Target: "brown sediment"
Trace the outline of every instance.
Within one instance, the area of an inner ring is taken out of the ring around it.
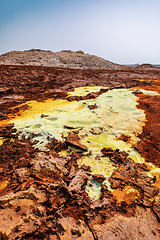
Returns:
[[[19,140],[13,124],[3,126],[8,119],[25,111],[27,107],[26,102],[32,100],[43,101],[49,98],[59,98],[68,99],[67,91],[75,87],[86,86],[103,86],[112,88],[135,88],[140,89],[137,93],[139,108],[145,111],[147,121],[143,127],[143,132],[139,135],[140,141],[136,147],[147,162],[151,162],[160,168],[159,142],[160,128],[159,118],[160,100],[159,95],[146,95],[142,93],[141,89],[151,90],[159,92],[160,69],[142,69],[108,70],[88,70],[60,69],[44,67],[0,66],[0,102],[1,120],[5,120],[0,127],[0,137],[4,138],[0,147],[0,239],[95,239],[151,239],[156,240],[160,238],[160,200],[159,191],[160,181],[158,175],[154,178],[147,175],[149,170],[148,164],[135,163],[126,152],[122,152],[118,149],[102,148],[102,158],[107,156],[116,167],[109,179],[112,188],[111,192],[103,182],[106,178],[100,174],[92,175],[90,166],[83,165],[79,168],[77,162],[88,149],[85,145],[81,144],[80,137],[68,126],[63,126],[71,131],[63,142],[51,138],[48,147],[48,151],[42,151],[34,147],[30,140]],[[86,183],[93,180],[101,184],[101,194],[99,199],[95,201],[89,197],[85,190]],[[60,156],[60,152],[66,149],[69,145],[76,147],[69,156]],[[91,93],[85,96],[85,99],[95,98],[107,90],[102,89],[97,93]],[[130,136],[122,134],[119,139],[126,142],[130,142]],[[103,129],[91,129],[93,134],[99,134]],[[49,117],[42,113],[41,118]],[[83,100],[75,96],[74,100]],[[19,95],[23,97],[14,97]],[[92,109],[97,107],[93,105]]]
[[[124,134],[122,134],[118,139],[123,141],[126,142],[130,142],[131,136],[128,136]]]
[[[94,178],[92,179],[98,180],[96,181],[102,182],[106,179],[102,174],[95,174],[91,176]]]
[[[54,139],[50,139],[52,140],[45,146],[51,150],[54,150],[56,152],[60,152],[66,149],[67,149],[67,144],[64,142],[58,141],[57,139],[53,138]]]
[[[98,108],[99,107],[95,104],[93,105],[88,105],[88,108],[91,110]]]
[[[138,108],[142,109],[145,111],[146,117],[146,123],[143,127],[143,130],[139,137],[141,138],[140,142],[137,147],[137,148],[141,154],[145,159],[145,161],[150,162],[154,164],[158,167],[160,167],[160,143],[159,145],[160,139],[160,110],[159,112],[160,106],[160,95],[155,95],[151,93],[149,95],[141,93],[142,94],[138,94],[139,99],[138,103]],[[156,93],[160,93],[160,79],[155,81],[152,80],[150,85],[143,88],[146,90],[152,91],[156,91]]]

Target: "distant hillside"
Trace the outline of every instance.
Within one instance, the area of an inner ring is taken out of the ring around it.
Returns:
[[[82,51],[78,51],[74,52],[70,50],[64,50],[60,52],[56,52],[48,51],[37,49],[30,49],[32,50],[20,51],[14,51],[10,52],[0,55],[0,64],[5,65],[22,65],[39,66],[58,67],[63,68],[67,68],[88,69],[120,69],[125,68],[125,66],[116,64],[114,63],[99,57],[92,55],[86,54]]]
[[[144,69],[148,68],[146,69],[151,68],[149,69],[154,68],[156,67],[156,68],[160,67],[160,64],[153,64],[145,63],[141,64],[137,63],[138,64],[126,64],[125,66],[131,67],[135,67],[139,69]]]
[[[137,68],[140,69],[144,69],[148,68],[151,69],[159,67],[151,64],[140,64],[142,65],[138,65]]]

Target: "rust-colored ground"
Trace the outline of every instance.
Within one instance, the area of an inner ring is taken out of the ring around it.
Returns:
[[[69,157],[60,157],[57,152],[66,148],[66,144],[70,144],[71,138],[63,144],[53,139],[49,152],[41,152],[33,147],[32,143],[28,140],[18,140],[18,135],[13,135],[14,129],[13,125],[0,126],[0,136],[5,140],[0,147],[0,239],[103,239],[160,239],[160,196],[159,192],[160,182],[160,175],[150,178],[146,173],[148,167],[144,164],[138,164],[129,158],[126,153],[110,149],[103,149],[102,154],[108,157],[116,164],[117,168],[110,177],[110,182],[114,192],[110,192],[105,185],[102,185],[102,195],[99,200],[92,202],[82,187],[91,177],[85,170],[87,166],[78,169],[77,160],[82,156],[75,152]],[[23,104],[21,109],[16,106],[29,100],[42,101],[49,98],[67,98],[67,91],[80,86],[106,86],[110,88],[136,88],[140,90],[135,93],[139,98],[138,107],[145,111],[147,121],[140,136],[140,141],[136,147],[147,162],[151,163],[160,168],[160,95],[144,95],[140,89],[152,90],[160,94],[160,69],[156,68],[151,69],[129,68],[125,70],[85,70],[61,69],[45,67],[17,66],[0,66],[0,121],[7,119],[24,111],[28,106]],[[122,136],[124,141],[130,141],[126,136]]]
[[[143,131],[140,137],[141,140],[138,146],[138,149],[143,157],[145,157],[146,161],[154,163],[156,166],[160,167],[160,110],[159,112],[160,106],[160,95],[155,95],[157,96],[151,95],[146,95],[138,93],[139,100],[139,104],[138,107],[145,110],[146,117],[147,121],[144,127],[143,126]],[[143,89],[151,91],[155,91],[160,94],[160,79],[156,79],[158,80],[151,80],[149,81],[149,85],[145,86],[143,86]],[[137,89],[140,88],[138,89],[142,88],[138,86]]]

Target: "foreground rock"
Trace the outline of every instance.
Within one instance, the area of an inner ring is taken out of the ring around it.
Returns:
[[[110,219],[104,224],[99,225],[97,224],[92,226],[93,229],[96,235],[97,239],[102,240],[106,240],[133,239],[137,239],[142,240],[146,239],[147,240],[151,239],[155,240],[159,239],[160,235],[159,230],[159,224],[156,220],[156,216],[148,209],[146,210],[140,207],[137,207],[135,215],[129,218],[124,216],[116,215]]]
[[[109,179],[112,188],[115,189],[119,188],[123,189],[126,186],[131,186],[139,191],[139,199],[138,201],[146,206],[152,206],[152,201],[151,199],[155,197],[158,194],[159,190],[156,186],[152,186],[152,181],[153,179],[146,174],[139,164],[135,163],[131,158],[128,158],[127,154],[124,152],[120,152],[118,149],[114,151],[110,149],[105,148],[101,150],[103,154],[110,157],[115,163],[119,165],[119,168],[113,172]]]

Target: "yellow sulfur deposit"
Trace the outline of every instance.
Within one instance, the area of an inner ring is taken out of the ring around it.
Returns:
[[[2,145],[4,141],[4,138],[0,137],[0,145]]]
[[[45,146],[54,136],[59,141],[64,141],[70,131],[77,130],[82,144],[88,148],[88,152],[83,154],[82,158],[78,162],[79,167],[83,164],[91,166],[92,174],[103,174],[107,179],[103,182],[109,186],[108,178],[115,168],[112,162],[107,158],[101,157],[101,149],[105,147],[114,149],[118,148],[129,153],[129,156],[140,163],[145,161],[133,147],[139,140],[137,136],[141,133],[145,120],[145,116],[144,111],[136,108],[137,102],[137,98],[133,93],[134,89],[113,89],[100,95],[100,96],[94,99],[78,101],[57,100],[49,99],[43,102],[31,101],[24,103],[29,105],[29,108],[20,115],[10,120],[9,123],[14,123],[15,127],[20,134],[19,137],[29,138],[31,141],[35,141],[35,146],[42,150],[47,150]],[[99,87],[84,87],[76,88],[73,92],[69,92],[68,95],[72,96],[76,95],[80,96],[84,96],[91,92],[97,92],[104,87],[97,86]],[[95,183],[89,184],[93,187],[86,186],[86,192],[96,199],[100,192],[100,186]],[[92,109],[90,109],[91,104],[97,107]],[[98,195],[94,194],[97,188]]]

